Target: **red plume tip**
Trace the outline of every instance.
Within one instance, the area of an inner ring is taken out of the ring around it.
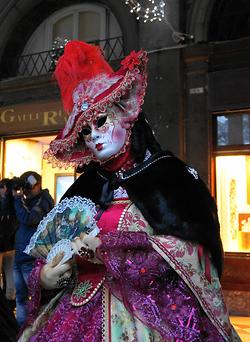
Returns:
[[[80,81],[88,80],[96,76],[96,75],[104,73],[110,75],[113,71],[110,66],[105,60],[102,54],[100,47],[88,44],[84,42],[80,41],[71,41],[66,44],[63,55],[59,59],[54,73],[61,91],[62,101],[66,112],[71,112],[73,107],[73,103],[72,94],[74,90]]]

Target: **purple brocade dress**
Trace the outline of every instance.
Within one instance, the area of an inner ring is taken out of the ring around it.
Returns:
[[[78,287],[73,289],[66,289],[62,292],[40,290],[39,280],[41,267],[45,263],[38,259],[30,277],[31,300],[29,307],[29,317],[19,341],[54,342],[68,342],[135,341],[145,342],[154,341],[196,342],[200,341],[211,342],[230,341],[230,339],[225,339],[202,308],[198,300],[190,288],[183,280],[153,247],[146,232],[119,231],[119,223],[124,209],[128,202],[124,200],[114,202],[108,210],[104,212],[98,223],[101,229],[101,236],[102,244],[98,250],[98,256],[105,265],[99,265],[88,262],[82,263],[78,258]],[[41,308],[44,303],[51,303],[42,314]]]

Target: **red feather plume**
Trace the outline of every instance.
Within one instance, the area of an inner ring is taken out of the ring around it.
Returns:
[[[105,60],[99,47],[92,45],[86,43],[81,41],[71,41],[66,44],[63,55],[59,59],[54,74],[56,78],[61,91],[61,95],[63,103],[64,108],[66,112],[72,112],[73,104],[72,93],[81,80],[82,81],[90,79],[101,73],[111,74],[113,71],[109,64]]]

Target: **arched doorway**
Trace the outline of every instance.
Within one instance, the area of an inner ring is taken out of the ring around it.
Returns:
[[[205,1],[194,0],[192,3],[188,14],[186,31],[195,36],[195,42],[204,42],[232,40],[250,36],[250,2],[247,0],[204,0]]]
[[[247,0],[240,0],[236,1],[232,0],[221,0],[215,2],[212,9],[209,21],[208,34],[208,41],[218,41],[233,40],[241,38],[250,36],[250,2]]]
[[[206,42],[208,39],[208,31],[210,16],[214,6],[215,0],[204,0],[202,1],[198,0],[194,0],[191,6],[188,14],[186,32],[193,35],[194,37],[194,42]]]

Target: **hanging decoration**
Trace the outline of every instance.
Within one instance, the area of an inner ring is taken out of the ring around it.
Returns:
[[[133,0],[125,0],[125,4],[129,6],[131,13],[135,14],[137,20],[142,19],[144,23],[156,21],[161,21],[165,23],[169,27],[172,32],[172,39],[178,44],[183,44],[193,42],[194,38],[193,35],[180,32],[176,31],[172,25],[167,19],[165,15],[165,10],[166,0],[139,0],[141,1]]]
[[[145,23],[149,21],[152,22],[156,20],[161,21],[163,20],[164,16],[164,12],[165,2],[162,0],[147,0],[147,6],[143,6],[142,1],[130,0],[125,0],[125,4],[129,6],[130,8],[130,12],[135,14],[138,21],[141,17]]]
[[[56,66],[57,61],[61,55],[63,55],[65,45],[69,42],[69,40],[65,38],[58,37],[57,36],[53,42],[52,46],[52,50],[50,53],[51,60],[50,71],[54,71]]]

